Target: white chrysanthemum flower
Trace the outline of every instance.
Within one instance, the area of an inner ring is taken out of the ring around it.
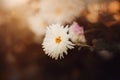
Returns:
[[[82,46],[86,44],[86,39],[85,38],[84,31],[83,27],[79,26],[80,25],[76,22],[74,22],[70,27],[70,28],[69,32],[70,36],[72,42],[78,45],[81,45]]]
[[[61,24],[54,24],[48,27],[47,28],[46,34],[44,39],[43,44],[42,43],[45,53],[46,54],[47,54],[51,57],[56,59],[60,58],[60,59],[64,57],[63,54],[63,53],[67,54],[67,50],[70,49],[75,48],[73,46],[75,45],[69,41],[70,35],[69,37],[68,31],[69,29],[67,25],[66,27],[59,25]]]

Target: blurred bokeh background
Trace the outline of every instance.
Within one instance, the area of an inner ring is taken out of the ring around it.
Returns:
[[[64,59],[58,60],[51,59],[49,56],[45,55],[41,45],[44,35],[44,27],[42,32],[39,33],[43,36],[36,35],[40,32],[39,31],[33,30],[31,30],[35,28],[30,28],[25,17],[21,16],[25,12],[21,12],[22,10],[18,8],[15,9],[13,8],[8,9],[8,7],[3,7],[10,3],[5,4],[4,6],[2,0],[0,2],[0,80],[120,80],[120,1],[118,0],[81,0],[84,4],[79,16],[75,13],[76,17],[66,21],[62,22],[64,24],[72,24],[73,20],[77,22],[84,27],[85,31],[85,36],[87,40],[87,44],[94,47],[93,51],[87,47],[80,48],[76,46],[75,49],[69,50],[68,51],[68,55],[65,55]],[[50,24],[51,23],[42,22],[44,23],[40,24],[45,26]],[[32,0],[30,0],[38,3],[39,0]],[[77,4],[78,9],[82,5]],[[34,7],[36,12],[36,10],[35,4],[31,6]],[[67,5],[67,0],[65,4],[63,5]],[[16,0],[10,0],[14,2]],[[23,1],[28,1],[26,0],[20,0]],[[19,4],[19,0],[17,0],[18,2]],[[66,0],[62,0],[63,2]],[[58,15],[59,11],[57,11]],[[70,13],[66,13],[67,15]],[[17,11],[15,10],[18,9]],[[37,18],[36,21],[38,20]]]

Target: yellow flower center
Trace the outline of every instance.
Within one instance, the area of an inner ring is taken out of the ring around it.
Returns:
[[[55,41],[58,45],[61,41],[61,37],[60,36],[56,38]]]

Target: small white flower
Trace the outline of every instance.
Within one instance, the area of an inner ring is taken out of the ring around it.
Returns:
[[[70,28],[69,32],[70,36],[72,42],[78,45],[81,45],[82,46],[86,44],[86,39],[85,38],[84,31],[83,27],[79,26],[79,24],[75,22],[73,22],[73,23],[70,27]]]
[[[60,58],[60,59],[64,57],[63,54],[63,53],[67,54],[67,50],[70,49],[75,48],[73,46],[75,45],[69,41],[70,35],[69,37],[68,31],[69,29],[67,25],[66,27],[59,25],[61,24],[54,24],[52,25],[51,25],[48,27],[47,28],[46,34],[42,45],[43,45],[43,46],[45,53],[46,54],[51,57],[56,59]]]

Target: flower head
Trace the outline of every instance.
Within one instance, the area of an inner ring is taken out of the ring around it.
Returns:
[[[57,59],[60,58],[60,59],[64,57],[63,54],[63,53],[67,54],[67,50],[70,49],[75,48],[73,46],[74,44],[69,41],[70,37],[68,33],[69,29],[67,25],[66,27],[59,25],[61,24],[54,24],[52,25],[51,25],[48,27],[47,28],[46,34],[42,45],[43,45],[43,46],[45,53],[46,54],[53,58]]]
[[[86,43],[86,40],[84,35],[84,31],[83,27],[79,26],[79,24],[75,22],[70,26],[70,28],[69,33],[71,37],[72,42],[74,42],[76,44],[81,45]]]

